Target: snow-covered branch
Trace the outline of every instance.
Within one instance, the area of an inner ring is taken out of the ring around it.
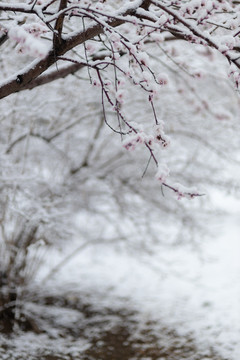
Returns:
[[[25,67],[16,71],[0,83],[0,100],[14,93],[48,83],[75,73],[86,66],[88,73],[89,81],[92,85],[100,88],[103,113],[106,124],[116,133],[122,136],[124,149],[133,150],[142,144],[147,148],[158,169],[157,173],[162,185],[172,190],[181,197],[195,197],[201,194],[196,191],[184,191],[178,187],[166,182],[166,168],[161,175],[160,169],[164,169],[159,161],[157,153],[169,147],[170,141],[163,129],[164,123],[155,110],[155,101],[164,87],[169,83],[168,76],[163,72],[158,72],[151,59],[150,48],[167,42],[169,38],[174,42],[184,41],[192,46],[215,51],[230,65],[227,71],[237,89],[240,82],[239,39],[240,32],[238,16],[239,4],[231,2],[214,0],[210,1],[201,0],[175,1],[146,0],[122,1],[77,1],[58,0],[54,1],[33,1],[28,4],[16,4],[0,3],[0,9],[6,18],[1,28],[2,35],[0,40],[7,50],[7,43],[15,42],[17,51],[36,58],[31,62],[27,63]],[[143,129],[139,124],[132,125],[132,121],[124,112],[126,97],[125,86],[126,82],[136,87],[136,91],[140,90],[151,107],[151,118],[156,130]],[[106,116],[107,107],[116,113],[118,121],[117,127],[111,125]],[[186,68],[191,61],[183,55],[180,61],[173,60],[173,64],[179,64],[179,68],[188,73]],[[167,49],[162,49],[168,60],[172,58]],[[63,61],[68,61],[72,65],[62,66]]]

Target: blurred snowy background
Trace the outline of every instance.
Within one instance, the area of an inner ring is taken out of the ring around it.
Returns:
[[[227,75],[227,62],[213,50],[179,41],[162,41],[159,46],[148,44],[148,52],[152,67],[166,76],[168,84],[161,89],[154,103],[158,118],[165,121],[165,131],[171,140],[171,146],[158,154],[162,163],[167,163],[170,169],[170,181],[197,187],[204,196],[191,200],[177,198],[174,193],[161,186],[155,179],[156,167],[149,160],[149,153],[141,147],[130,153],[122,145],[121,136],[110,129],[118,127],[118,120],[111,108],[106,106],[108,125],[104,121],[99,88],[89,85],[89,75],[86,69],[42,87],[12,95],[0,102],[0,148],[1,152],[0,187],[1,238],[0,242],[1,306],[1,322],[0,353],[3,359],[38,359],[37,354],[44,347],[50,355],[60,351],[64,359],[79,359],[88,347],[87,339],[76,342],[43,322],[56,317],[59,327],[72,329],[83,320],[79,314],[57,309],[57,303],[69,293],[76,300],[78,293],[90,306],[135,311],[138,329],[150,322],[152,331],[157,338],[164,328],[174,329],[183,342],[191,336],[197,346],[196,357],[181,354],[181,359],[213,359],[211,351],[228,360],[239,360],[240,348],[240,240],[240,211],[239,192],[240,170],[239,135],[240,131],[239,114],[240,106],[239,95]],[[121,109],[130,121],[151,129],[153,125],[151,107],[145,94],[127,83],[125,87],[125,99]],[[0,60],[1,71],[5,79],[27,61],[27,56],[10,57],[7,64],[3,61],[9,53],[9,47],[4,45]],[[47,293],[57,297],[47,308]],[[157,357],[141,356],[142,360],[158,359]],[[114,319],[108,318],[107,325],[110,329]],[[13,330],[16,334],[9,339],[7,334]]]

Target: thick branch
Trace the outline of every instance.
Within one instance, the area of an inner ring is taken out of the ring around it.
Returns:
[[[87,66],[87,63],[76,62],[68,66],[61,67],[56,70],[54,70],[38,77],[29,83],[29,84],[24,88],[29,90],[34,88],[51,82],[60,79],[64,78],[71,74],[73,74],[78,71]],[[98,55],[100,56],[95,56],[91,59],[94,61],[99,60],[103,60],[105,57],[105,55]]]
[[[24,88],[29,90],[34,88],[38,86],[44,85],[53,81],[57,80],[61,78],[64,78],[71,74],[73,74],[84,67],[86,65],[82,63],[78,63],[80,64],[71,64],[73,65],[63,67],[38,77],[29,83],[29,84]]]
[[[30,83],[45,71],[52,65],[56,62],[58,57],[64,54],[68,51],[90,39],[91,39],[102,33],[103,33],[103,25],[97,24],[90,27],[85,30],[73,35],[69,35],[69,37],[63,39],[57,49],[51,49],[48,54],[45,58],[40,60],[36,60],[29,66],[14,76],[4,82],[0,86],[0,99],[25,89],[32,88]],[[114,19],[108,22],[109,27],[116,27],[124,23],[124,20]],[[136,9],[129,8],[124,14],[120,14],[123,16],[135,14]],[[146,6],[149,2],[148,0],[144,0],[142,3],[142,6]]]
[[[61,42],[61,38],[63,25],[64,19],[65,14],[63,12],[58,18],[56,21],[54,30],[55,30],[53,42],[54,42],[54,47],[56,50],[56,48]],[[59,8],[59,12],[67,7],[67,0],[61,0],[60,3]]]
[[[18,4],[0,3],[0,10],[3,11],[11,11],[23,13],[35,13],[35,10],[30,5]]]
[[[2,83],[0,87],[0,99],[10,95],[10,94],[18,92],[26,88],[32,80],[36,78],[47,69],[55,62],[55,55],[53,51],[50,51],[48,55],[45,59],[41,59],[40,61],[33,61],[31,65],[25,69],[24,69],[19,73]]]

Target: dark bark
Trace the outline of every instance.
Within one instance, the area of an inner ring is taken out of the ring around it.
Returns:
[[[0,87],[0,99],[8,96],[14,93],[21,91],[25,89],[30,89],[34,87],[32,82],[36,80],[35,84],[37,83],[36,79],[52,65],[57,62],[59,56],[65,55],[65,53],[88,40],[89,40],[103,33],[103,28],[101,24],[97,24],[93,26],[70,37],[66,39],[62,39],[58,46],[53,47],[45,58],[38,61],[39,62],[34,61],[28,68],[19,72],[16,76],[11,78],[10,80],[6,80]],[[113,19],[108,21],[109,26],[116,27],[124,23],[125,20]],[[131,9],[120,15],[124,16],[129,15],[134,15],[135,11]],[[145,7],[149,5],[149,0],[142,1],[142,7]]]

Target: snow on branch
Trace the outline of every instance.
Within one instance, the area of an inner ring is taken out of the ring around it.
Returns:
[[[149,44],[157,45],[171,36],[172,41],[185,41],[192,45],[212,49],[220,54],[229,63],[229,74],[237,89],[240,83],[239,68],[240,70],[239,41],[240,31],[239,4],[227,1],[213,0],[162,1],[158,0],[92,1],[58,0],[54,1],[33,1],[28,4],[16,4],[0,3],[0,10],[6,15],[8,39],[18,42],[17,50],[38,58],[0,84],[0,98],[50,82],[73,73],[84,67],[88,69],[89,80],[92,85],[99,87],[102,97],[102,104],[105,123],[115,132],[122,136],[124,149],[133,150],[142,145],[147,148],[158,169],[157,177],[162,185],[174,191],[178,196],[192,198],[201,195],[194,188],[190,190],[166,183],[169,173],[168,167],[157,160],[157,152],[169,148],[170,140],[164,129],[164,122],[158,118],[154,103],[159,94],[169,83],[168,76],[163,71],[158,72],[152,63],[148,48]],[[123,112],[126,99],[126,83],[141,90],[152,109],[152,113],[149,117],[155,126],[151,130],[132,125],[132,120]],[[113,127],[108,121],[105,109],[107,105],[115,112],[118,120],[118,127]],[[64,68],[57,63],[65,61],[72,63]],[[57,64],[58,68],[53,70],[51,66]],[[3,39],[6,43],[6,33]]]
[[[48,54],[48,46],[40,40],[38,38],[38,33],[36,29],[33,36],[30,29],[28,33],[22,25],[22,27],[18,26],[14,26],[16,27],[11,27],[9,31],[8,32],[9,39],[14,40],[18,45],[18,51],[22,53],[28,54],[34,57],[43,58]]]
[[[11,4],[2,2],[0,4],[0,10],[3,11],[10,11],[24,13],[34,13],[34,11],[35,11],[31,5],[25,4],[20,4],[16,2],[15,4]]]

